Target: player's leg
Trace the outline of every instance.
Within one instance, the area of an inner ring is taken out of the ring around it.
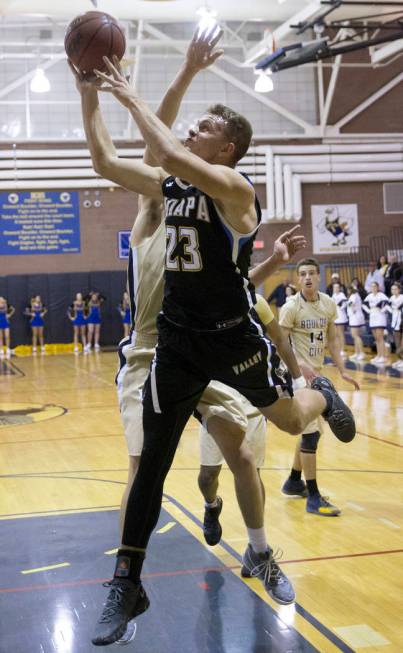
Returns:
[[[164,481],[171,466],[180,437],[188,419],[195,408],[208,381],[202,378],[191,369],[186,359],[182,359],[179,353],[168,346],[169,329],[167,325],[164,334],[160,328],[160,338],[149,376],[144,386],[143,413],[144,444],[137,473],[128,496],[122,542],[118,551],[114,576],[106,604],[96,628],[96,633],[92,641],[97,645],[107,645],[118,640],[124,634],[128,622],[148,607],[148,600],[142,587],[140,577],[149,538],[158,520],[161,505]],[[181,346],[184,352],[186,348],[186,337],[181,335]]]
[[[128,497],[130,493],[135,477],[137,473],[140,459],[140,455],[135,456],[129,455],[129,463],[127,483],[121,500],[120,513],[119,517],[120,525],[120,532],[122,538],[126,512]],[[138,423],[138,428],[142,430],[142,426],[141,421],[139,425]]]
[[[41,352],[44,353],[45,351],[44,332],[44,328],[43,326],[39,326],[38,329],[39,340],[41,348]]]
[[[3,348],[4,344],[3,335],[5,332],[5,330],[1,328],[0,329],[0,356],[3,356],[4,354]]]
[[[90,322],[87,325],[87,349],[90,350],[92,345],[93,340],[94,328],[94,324]]]
[[[308,495],[306,484],[301,477],[302,475],[301,443],[301,439],[299,438],[295,446],[294,457],[290,474],[282,486],[282,492],[287,495],[305,497]]]

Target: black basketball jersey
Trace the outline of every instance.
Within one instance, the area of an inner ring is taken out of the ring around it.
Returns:
[[[254,289],[247,277],[254,240],[258,226],[250,234],[241,234],[234,230],[219,212],[212,198],[193,186],[171,176],[164,181],[163,186],[166,232],[167,239],[163,311],[167,318],[178,324],[192,328],[214,330],[228,327],[235,321],[246,315],[255,302]],[[255,201],[258,223],[261,219],[261,210],[257,197]]]

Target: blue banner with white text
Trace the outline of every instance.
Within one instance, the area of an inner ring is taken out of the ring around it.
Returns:
[[[80,253],[80,245],[79,193],[75,191],[34,191],[30,192],[11,191],[0,193],[0,255],[43,254],[57,254]]]

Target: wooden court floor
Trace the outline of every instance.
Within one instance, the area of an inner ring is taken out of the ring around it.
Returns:
[[[286,628],[291,625],[317,652],[332,653],[338,650],[395,653],[403,651],[402,603],[403,575],[402,509],[403,381],[397,377],[354,371],[361,384],[361,391],[353,394],[345,384],[337,384],[355,413],[359,434],[350,445],[341,444],[328,432],[322,437],[318,459],[320,488],[342,511],[340,518],[322,518],[306,513],[303,500],[284,497],[280,490],[292,460],[294,439],[269,425],[267,435],[266,462],[261,474],[267,493],[266,522],[269,541],[274,549],[281,548],[283,569],[292,579],[297,595],[297,606],[279,607],[267,597],[258,580],[244,581],[239,577],[240,559],[246,544],[245,530],[236,504],[230,472],[224,468],[220,481],[220,493],[224,500],[222,544],[212,549],[204,545],[200,524],[203,514],[203,504],[197,486],[198,460],[198,426],[192,419],[188,424],[166,483],[164,509],[170,517],[170,537],[175,538],[175,523],[191,534],[242,586],[246,584],[259,598],[264,609],[274,611]],[[30,529],[46,529],[47,518],[115,511],[117,544],[117,511],[126,477],[127,455],[116,401],[114,381],[116,358],[115,353],[100,353],[87,356],[62,355],[13,358],[12,363],[1,363],[0,386],[0,518],[9,526],[15,524],[15,542],[2,548],[1,565],[7,566],[21,548],[30,547],[30,540],[17,536],[18,524],[29,517]],[[24,570],[31,585],[49,582],[49,571],[39,569]],[[309,650],[302,645],[289,649],[276,646],[245,649],[257,653]],[[11,595],[13,582],[0,579],[0,606]],[[143,653],[175,653],[175,649],[136,647],[127,649]],[[33,647],[16,651],[2,647],[0,640],[0,653],[37,653]],[[55,653],[77,653],[62,643],[54,646]],[[211,651],[232,653],[241,649],[222,646]],[[49,550],[48,567],[60,562]],[[334,368],[328,367],[328,376],[335,378]],[[231,596],[223,596],[225,604],[231,603]],[[251,623],[251,634],[257,623]],[[88,643],[88,652],[95,649]],[[24,629],[23,619],[18,627]]]

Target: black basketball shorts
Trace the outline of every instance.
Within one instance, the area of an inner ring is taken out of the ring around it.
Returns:
[[[265,407],[271,405],[280,398],[293,396],[292,381],[288,372],[281,362],[272,343],[265,337],[259,325],[248,318],[235,327],[212,332],[200,332],[174,325],[160,313],[157,321],[159,334],[155,357],[151,365],[150,374],[144,393],[144,405],[158,413],[168,411],[175,406],[196,404],[203,391],[211,380],[217,380],[237,390],[243,395],[256,407]]]

